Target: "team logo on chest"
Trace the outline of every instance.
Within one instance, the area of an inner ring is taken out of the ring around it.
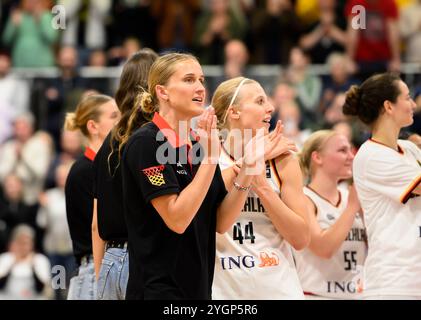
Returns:
[[[142,171],[148,179],[151,184],[155,186],[160,186],[165,184],[165,180],[163,175],[164,165],[158,165],[160,166],[156,166],[144,169]]]

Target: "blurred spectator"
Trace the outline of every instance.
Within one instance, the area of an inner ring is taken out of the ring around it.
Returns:
[[[9,174],[4,180],[4,195],[0,201],[0,219],[2,222],[1,231],[2,237],[6,242],[3,243],[4,246],[9,238],[11,230],[19,224],[25,224],[29,225],[38,231],[37,234],[37,248],[43,248],[40,242],[42,235],[36,227],[36,216],[38,205],[26,205],[23,201],[23,184],[21,179],[17,176],[13,174]],[[4,251],[5,247],[0,248],[0,252]]]
[[[281,81],[275,86],[272,97],[272,102],[274,106],[274,112],[270,121],[270,130],[274,129],[278,120],[281,120],[283,125],[283,134],[287,137],[291,139],[296,143],[298,148],[301,148],[305,140],[310,135],[311,131],[308,129],[302,130],[301,123],[302,125],[301,113],[296,101],[296,90],[292,85],[285,81]]]
[[[15,174],[23,181],[23,202],[28,205],[33,205],[37,203],[38,197],[43,188],[49,164],[50,164],[52,151],[52,144],[51,139],[48,134],[41,132],[34,133],[34,118],[30,112],[17,117],[14,122],[14,138],[0,147],[0,182],[4,183],[6,177],[11,174]]]
[[[234,39],[228,41],[225,46],[224,51],[224,56],[223,75],[219,76],[209,77],[206,82],[206,86],[208,91],[207,97],[211,98],[216,87],[222,82],[226,80],[240,76],[248,77],[249,76],[247,68],[249,59],[249,53],[245,44],[240,40]]]
[[[72,244],[66,216],[66,207],[64,189],[65,183],[72,163],[58,165],[55,174],[57,187],[48,190],[40,196],[40,209],[37,216],[37,222],[39,227],[45,230],[43,246],[44,250],[48,257],[52,266],[59,265],[65,268],[67,277],[66,282],[66,288],[68,287],[70,279],[70,275],[76,270],[76,262],[73,256]],[[55,294],[56,300],[65,300],[67,296],[66,290],[56,289]]]
[[[106,46],[106,32],[105,28],[106,20],[110,11],[111,5],[111,0],[59,0],[58,4],[64,6],[66,14],[66,27],[62,34],[62,45],[80,48],[85,48],[90,50],[97,49],[104,49]]]
[[[325,111],[324,116],[324,123],[326,127],[331,128],[336,124],[340,122],[342,122],[346,120],[346,118],[342,111],[342,108],[345,102],[345,97],[346,97],[345,93],[341,92],[341,93],[336,94],[332,102],[327,108]]]
[[[333,52],[338,51],[343,51],[346,43],[346,25],[342,26],[336,16],[335,8],[336,4],[336,0],[317,0],[320,14],[320,21],[313,24],[308,28],[307,33],[300,38],[300,46],[304,49],[308,51],[312,58],[312,63],[321,64],[325,63],[326,57]]]
[[[110,93],[110,78],[103,76],[100,72],[106,68],[107,66],[107,58],[106,53],[102,50],[93,50],[90,54],[88,63],[88,67],[95,68],[100,73],[96,76],[92,76],[87,79],[87,88],[95,88],[95,92],[96,91],[103,93]]]
[[[359,74],[363,80],[373,73],[386,71],[387,69],[391,71],[396,71],[400,70],[400,40],[398,24],[399,13],[395,0],[348,0],[346,4],[345,13],[348,18],[348,26],[347,31],[348,35],[347,42],[347,55],[356,62]],[[355,28],[353,19],[357,13],[352,13],[352,8],[357,5],[365,7],[365,29],[359,28]]]
[[[157,34],[158,46],[161,51],[170,50],[185,51],[185,50],[189,51],[191,48],[196,17],[200,12],[201,4],[201,0],[174,0],[170,1],[164,0],[153,0],[151,3],[151,12],[157,22]]]
[[[311,130],[307,128],[302,130],[300,127],[301,119],[301,113],[299,107],[294,101],[290,101],[285,103],[278,107],[278,112],[279,116],[278,119],[282,121],[283,127],[283,135],[294,142],[299,150],[301,149],[304,143],[311,133]]]
[[[107,67],[107,58],[106,53],[102,50],[98,50],[100,49],[91,51],[89,58],[88,66],[90,67],[103,68]]]
[[[211,2],[209,10],[205,10],[199,17],[196,23],[194,42],[200,62],[205,65],[208,64],[223,64],[224,60],[224,48],[226,43],[231,39],[243,39],[246,32],[246,22],[244,14],[242,11],[235,11],[228,0],[211,0]]]
[[[141,45],[139,41],[135,38],[131,37],[125,39],[122,46],[120,47],[114,47],[110,49],[108,54],[109,56],[111,66],[112,65],[123,65],[130,57],[141,49]]]
[[[29,87],[26,82],[18,79],[10,74],[10,58],[5,52],[0,52],[0,144],[12,135],[12,120],[18,115],[28,111],[29,95]]]
[[[296,99],[301,109],[302,115],[302,119],[304,127],[314,129],[314,125],[318,122],[317,108],[319,104],[321,95],[322,83],[319,77],[310,73],[308,68],[311,61],[309,55],[299,47],[294,47],[290,53],[290,64],[286,72],[286,79],[294,85],[297,97]]]
[[[402,9],[401,13],[401,17],[399,20],[400,27],[400,31],[402,36],[405,41],[405,62],[416,62],[421,63],[421,0],[416,0],[414,3]]]
[[[58,31],[52,27],[52,16],[48,8],[43,0],[22,0],[20,8],[14,9],[11,13],[6,25],[2,38],[5,45],[9,46],[12,50],[13,67],[54,67],[54,62],[53,45],[56,41],[58,37]]]
[[[157,23],[151,12],[151,6],[152,0],[113,0],[111,12],[112,23],[109,32],[109,41],[111,47],[120,47],[125,39],[130,38],[134,38],[141,42],[142,47],[157,48]],[[143,25],[139,28],[139,22]]]
[[[270,130],[273,130],[276,126],[277,121],[279,118],[279,113],[282,105],[290,103],[294,103],[296,98],[296,94],[295,90],[291,84],[285,81],[279,81],[273,89],[273,93],[271,98],[274,106],[274,111],[271,118],[270,123]]]
[[[329,67],[330,74],[326,78],[324,82],[322,96],[319,109],[321,113],[324,113],[326,108],[331,104],[336,94],[341,92],[345,92],[349,89],[351,85],[356,84],[358,81],[351,76],[351,69],[352,67],[348,57],[344,54],[335,52],[329,55],[327,59],[327,63]]]
[[[252,23],[253,45],[255,51],[253,62],[259,64],[278,64],[287,65],[291,48],[296,45],[302,28],[299,20],[295,13],[293,5],[291,0],[265,0],[265,6],[257,11],[253,16]]]
[[[56,187],[56,168],[60,165],[69,163],[75,161],[83,151],[82,148],[83,145],[82,140],[82,136],[80,132],[65,130],[63,130],[61,134],[59,152],[57,153],[52,161],[48,171],[45,185],[45,189],[48,189]]]
[[[240,40],[235,40],[228,41],[224,49],[225,59],[224,64],[224,68],[225,78],[229,79],[245,75],[247,65],[249,60],[249,54],[247,48],[244,43]]]
[[[74,109],[80,99],[83,92],[88,89],[97,89],[98,84],[94,80],[90,81],[80,76],[77,66],[78,60],[78,52],[72,47],[62,47],[58,54],[58,65],[60,74],[57,78],[49,79],[46,83],[44,88],[40,88],[43,94],[43,97],[46,103],[46,115],[45,124],[42,128],[49,132],[52,136],[54,140],[56,148],[58,148],[61,131],[64,121],[64,114]]]
[[[19,225],[13,230],[11,238],[8,252],[0,255],[0,299],[9,300],[38,300],[50,298],[50,276],[51,270],[47,257],[34,251],[34,238],[35,234],[32,228],[26,225]]]

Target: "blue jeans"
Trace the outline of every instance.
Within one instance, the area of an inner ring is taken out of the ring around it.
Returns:
[[[97,295],[97,300],[125,300],[126,291],[129,271],[129,260],[127,248],[108,248],[105,253],[102,262],[99,274],[97,286],[98,290]]]
[[[93,258],[92,257],[86,261],[82,262],[79,268],[78,275],[74,277],[70,280],[70,283],[67,300],[96,300],[97,284],[96,284]]]

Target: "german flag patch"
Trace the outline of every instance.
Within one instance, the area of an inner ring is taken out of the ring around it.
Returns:
[[[161,186],[165,184],[164,176],[163,175],[164,165],[158,165],[160,166],[156,166],[144,169],[142,171],[148,179],[151,184],[155,186]]]

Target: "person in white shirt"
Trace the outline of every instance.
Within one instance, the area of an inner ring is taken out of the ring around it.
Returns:
[[[0,143],[2,143],[12,136],[13,132],[13,120],[18,116],[29,111],[29,105],[30,89],[28,83],[11,74],[10,70],[11,66],[11,61],[9,55],[0,51]]]
[[[307,299],[355,299],[361,297],[361,287],[360,274],[367,254],[366,233],[356,192],[353,186],[344,189],[340,187],[341,181],[352,177],[352,164],[354,157],[349,140],[343,134],[330,130],[321,130],[312,134],[305,143],[300,155],[300,163],[308,178],[308,184],[303,188],[310,211],[311,241],[309,247],[300,252],[296,251],[294,255],[299,278]]]
[[[44,255],[34,252],[34,241],[35,233],[33,229],[27,225],[21,224],[16,227],[12,233],[9,247],[9,251],[0,255],[0,300],[10,299],[15,300],[36,300],[51,298],[51,270],[49,261]]]
[[[354,160],[353,167],[355,184],[364,214],[368,237],[368,254],[364,268],[364,297],[371,299],[421,299],[421,196],[421,150],[410,141],[398,140],[400,130],[412,124],[416,105],[411,98],[408,87],[397,75],[390,73],[371,76],[359,86],[352,86],[348,92],[343,110],[346,115],[355,115],[372,129],[372,137],[361,146]]]
[[[217,236],[215,273],[212,291],[212,299],[304,299],[303,293],[293,261],[291,246],[298,250],[302,249],[308,245],[310,238],[307,209],[302,188],[302,176],[298,161],[291,152],[297,150],[295,144],[283,136],[272,150],[271,154],[265,154],[266,169],[262,174],[255,177],[252,184],[252,189],[248,190],[248,197],[240,215],[229,231]],[[270,118],[273,108],[260,84],[248,78],[239,77],[222,82],[215,91],[212,102],[221,129],[226,129],[227,136],[223,144],[219,163],[227,190],[232,189],[234,180],[238,171],[237,164],[247,141],[247,135],[253,137],[261,128],[268,134]],[[273,133],[281,132],[281,125],[279,121]]]
[[[10,174],[15,174],[22,180],[24,185],[23,196],[24,203],[28,205],[33,205],[37,203],[39,194],[43,189],[45,180],[52,157],[52,140],[48,133],[40,131],[34,132],[35,119],[31,113],[25,113],[18,116],[14,121],[14,138],[0,146],[0,182],[3,182],[6,176]]]

